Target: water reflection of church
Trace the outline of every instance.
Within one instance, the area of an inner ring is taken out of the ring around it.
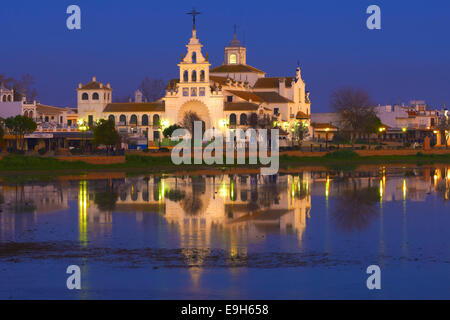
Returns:
[[[310,210],[310,197],[307,191],[307,179],[289,176],[265,177],[254,175],[228,175],[222,176],[169,177],[165,178],[153,177],[146,179],[127,179],[126,183],[122,186],[115,210],[135,212],[138,220],[143,219],[143,215],[149,212],[159,212],[168,223],[178,228],[182,241],[182,246],[206,246],[216,232],[231,232],[235,235],[242,233],[248,241],[256,241],[269,231],[297,234],[300,239],[306,224],[306,219]]]
[[[185,250],[186,257],[195,259],[187,262],[193,265],[201,265],[201,254],[189,254],[190,250],[199,249],[206,255],[211,247],[224,249],[230,257],[245,257],[248,245],[265,241],[268,234],[286,234],[295,236],[301,241],[311,209],[311,195],[325,196],[326,202],[329,196],[337,196],[353,185],[341,181],[353,181],[358,188],[376,187],[380,202],[401,200],[424,201],[428,194],[436,192],[448,201],[450,186],[450,170],[445,167],[413,169],[403,168],[396,170],[380,167],[378,173],[352,172],[350,180],[335,172],[305,172],[292,175],[267,176],[249,175],[196,176],[174,177],[127,177],[123,174],[100,180],[62,180],[50,183],[8,183],[4,181],[0,186],[1,201],[0,224],[0,240],[14,239],[14,235],[25,228],[38,225],[40,216],[51,214],[59,214],[77,207],[79,235],[80,241],[87,243],[90,239],[102,237],[113,232],[114,216],[119,213],[134,214],[137,222],[142,225],[148,218],[157,214],[170,226],[170,232],[175,232],[179,240],[179,246]]]

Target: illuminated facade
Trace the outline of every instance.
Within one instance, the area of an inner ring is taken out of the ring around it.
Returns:
[[[169,125],[181,123],[186,112],[195,112],[204,123],[205,128],[223,129],[249,128],[252,115],[269,118],[272,123],[281,130],[283,136],[290,136],[295,126],[299,123],[309,125],[311,112],[309,93],[302,78],[300,67],[296,69],[295,75],[290,77],[267,77],[265,72],[247,64],[246,50],[235,35],[229,46],[225,47],[225,63],[212,69],[207,53],[202,50],[203,46],[200,42],[194,25],[187,47],[186,53],[182,54],[178,67],[179,78],[170,80],[166,88],[165,96],[154,102],[142,101],[142,93],[136,92],[134,102],[120,103],[112,103],[112,88],[97,81],[95,77],[87,84],[78,84],[78,114],[81,121],[92,123],[101,118],[114,120],[120,131],[140,137],[147,137],[149,142],[162,139],[161,131]]]

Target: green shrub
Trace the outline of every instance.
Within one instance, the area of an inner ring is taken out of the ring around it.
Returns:
[[[359,156],[360,155],[352,150],[336,150],[338,151],[328,152],[324,157],[330,158],[343,159],[358,158]]]

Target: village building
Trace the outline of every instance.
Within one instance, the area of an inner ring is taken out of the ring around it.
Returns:
[[[109,83],[105,85],[93,77],[92,81],[84,85],[80,83],[77,92],[78,120],[91,125],[100,119],[112,119],[121,133],[137,139],[146,139],[150,144],[161,141],[163,128],[173,124],[180,124],[186,112],[195,112],[203,122],[205,129],[224,129],[249,128],[252,114],[260,118],[267,117],[277,125],[285,136],[289,137],[296,123],[302,123],[309,127],[311,102],[299,66],[293,77],[266,77],[266,73],[247,64],[246,49],[237,38],[236,33],[230,43],[225,49],[225,63],[212,69],[207,52],[202,51],[203,47],[197,35],[197,31],[194,24],[191,37],[188,41],[186,54],[182,54],[178,67],[179,77],[168,81],[165,96],[156,101],[148,102],[142,101],[142,95],[138,90],[135,94],[134,102],[112,103],[112,88]]]

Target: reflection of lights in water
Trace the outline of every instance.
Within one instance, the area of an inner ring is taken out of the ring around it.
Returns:
[[[234,180],[231,180],[230,193],[230,197],[231,201],[232,201],[236,200],[234,198],[234,190],[235,186],[234,184]]]
[[[158,201],[161,202],[165,194],[165,192],[166,188],[164,179],[161,179],[159,186],[159,190]]]
[[[330,181],[329,176],[327,176],[326,181],[326,189],[325,191],[326,201],[328,201],[329,191]]]
[[[379,183],[379,188],[380,202],[384,201],[383,200],[383,180],[381,179]]]
[[[223,199],[226,199],[227,197],[227,185],[225,181],[223,181],[220,187],[220,194]]]
[[[407,199],[406,198],[407,187],[406,184],[406,180],[404,177],[403,182],[403,189],[402,187],[403,191],[403,200]]]
[[[238,252],[237,247],[233,246],[232,246],[230,250],[230,255],[232,258],[236,258],[238,254]]]
[[[79,196],[79,230],[80,242],[84,244],[87,243],[87,210],[88,204],[87,185],[87,181],[80,181]]]
[[[294,182],[292,182],[291,189],[291,194],[293,200],[295,196],[295,186]]]

